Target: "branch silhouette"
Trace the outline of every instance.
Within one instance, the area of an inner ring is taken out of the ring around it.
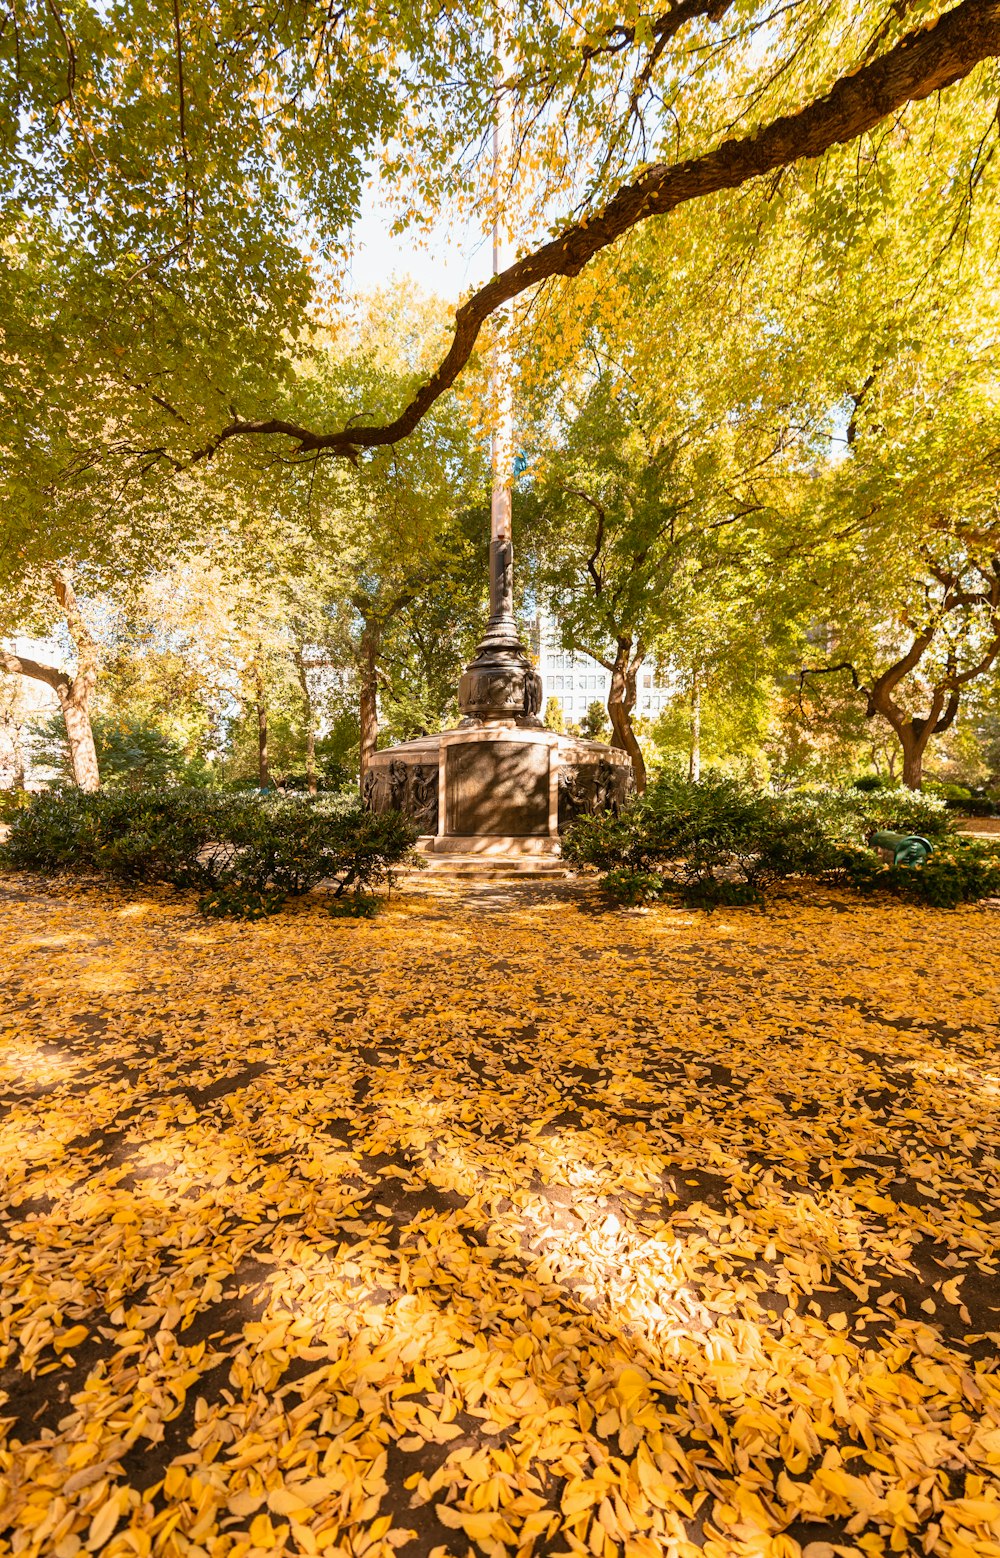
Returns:
[[[853,140],[908,103],[918,101],[961,80],[981,61],[1000,55],[1000,0],[964,0],[930,25],[912,31],[886,53],[838,80],[826,95],[748,135],[729,139],[705,155],[672,164],[655,164],[617,192],[601,210],[570,225],[556,237],[514,262],[475,292],[457,309],[451,346],[439,365],[395,419],[383,425],[350,425],[331,432],[310,429],[281,418],[231,422],[192,457],[196,461],[214,454],[225,442],[236,437],[282,435],[295,440],[298,453],[328,453],[354,459],[362,449],[393,445],[411,434],[436,401],[452,386],[470,358],[485,321],[505,304],[532,287],[557,276],[575,277],[595,255],[649,217],[665,216],[683,204],[731,188]]]

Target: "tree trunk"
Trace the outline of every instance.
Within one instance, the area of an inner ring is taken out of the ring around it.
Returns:
[[[700,745],[701,723],[700,683],[697,674],[693,678],[691,690],[689,777],[690,782],[699,783],[701,774],[701,752]]]
[[[636,684],[638,671],[642,661],[641,651],[631,658],[632,640],[631,636],[618,638],[616,656],[611,671],[611,682],[607,706],[612,728],[612,745],[628,754],[631,760],[637,794],[643,793],[646,787],[646,772],[643,756],[632,725],[631,716],[636,700]]]
[[[305,662],[301,649],[297,647],[294,657],[306,713],[306,771],[308,794],[315,795],[318,789],[315,755],[315,718]]]
[[[25,790],[26,769],[24,735],[24,719],[21,680],[17,678],[11,682],[11,698],[3,714],[2,723],[5,728],[11,751],[12,790],[17,792]],[[0,670],[4,669],[0,661]]]
[[[913,718],[893,725],[902,753],[902,782],[909,790],[918,791],[922,789],[922,766],[927,747],[934,730],[934,721]]]
[[[64,720],[74,780],[82,791],[94,792],[99,788],[99,770],[90,714],[90,702],[96,683],[98,671],[97,645],[80,612],[69,569],[58,569],[52,577],[53,590],[64,616],[77,653],[77,669],[73,676],[58,668],[0,649],[0,668],[43,682],[57,694]]]
[[[99,787],[99,769],[89,710],[89,698],[76,693],[76,681],[57,689],[66,730],[74,781],[81,790],[89,792],[97,791]]]
[[[70,571],[60,568],[53,577],[54,593],[66,619],[68,629],[77,653],[77,671],[66,689],[57,688],[66,727],[74,778],[79,788],[85,791],[96,791],[99,787],[99,771],[90,713],[90,700],[96,685],[98,670],[97,645],[80,613]]]
[[[366,773],[377,747],[378,731],[377,682],[378,668],[378,655],[381,634],[380,625],[371,620],[366,620],[361,639],[360,712],[360,781],[363,786]]]
[[[268,756],[268,718],[263,675],[259,655],[255,663],[255,688],[258,734],[258,753],[259,785],[262,790],[270,789],[270,778]]]
[[[912,747],[908,749],[904,748],[904,752],[902,774],[903,784],[912,790],[919,791],[922,786],[922,770],[923,750]]]

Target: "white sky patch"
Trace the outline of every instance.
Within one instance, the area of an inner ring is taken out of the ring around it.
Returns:
[[[369,187],[364,199],[361,216],[354,229],[353,258],[348,271],[353,292],[369,292],[396,280],[411,279],[424,291],[456,303],[462,294],[488,280],[492,265],[491,239],[470,224],[442,217],[428,234],[411,231],[398,235],[391,234],[392,214],[375,189]]]

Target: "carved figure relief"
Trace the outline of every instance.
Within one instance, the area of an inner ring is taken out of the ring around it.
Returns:
[[[527,715],[538,715],[541,709],[542,699],[542,682],[540,676],[532,671],[525,675],[524,698],[524,710]]]
[[[389,809],[404,810],[408,778],[408,769],[406,763],[398,759],[392,759],[389,764],[388,774],[389,786]]]
[[[564,769],[559,772],[558,785],[558,826],[561,831],[578,817],[591,809],[592,794],[582,771],[578,769]]]
[[[376,770],[369,768],[365,774],[362,789],[362,801],[365,809],[372,812],[378,812],[377,799],[377,793],[379,785],[379,777]]]
[[[560,772],[558,791],[558,824],[561,832],[577,817],[588,814],[597,815],[609,812],[618,816],[627,794],[630,769],[602,757],[597,763],[579,767],[567,767]]]
[[[438,825],[438,768],[427,765],[418,765],[413,768],[411,795],[412,799],[411,814],[423,834],[437,833]]]
[[[605,758],[601,758],[597,766],[594,789],[593,807],[594,813],[602,813],[612,809],[617,810],[616,799],[616,778],[614,766]]]

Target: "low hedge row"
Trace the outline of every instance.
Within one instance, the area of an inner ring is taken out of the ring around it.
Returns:
[[[1000,893],[1000,850],[988,844],[958,838],[943,801],[904,790],[852,790],[777,795],[755,790],[736,780],[712,774],[697,783],[664,774],[620,816],[581,817],[568,831],[562,851],[571,862],[598,868],[607,891],[621,902],[640,903],[673,891],[695,903],[760,903],[776,881],[793,876],[838,879],[865,891],[883,888],[943,907]],[[934,851],[922,867],[889,867],[864,843],[873,832],[887,830],[924,835],[934,843]]]
[[[946,797],[944,803],[948,810],[971,818],[991,818],[1000,817],[1000,804],[987,797],[967,796],[969,797]]]
[[[368,913],[373,908],[372,889],[394,882],[394,869],[408,857],[417,833],[398,812],[375,817],[348,797],[292,798],[174,788],[84,793],[74,790],[39,795],[14,815],[7,840],[0,850],[0,865],[43,872],[94,872],[126,883],[165,883],[200,891],[199,906],[206,914],[256,918],[279,911],[286,902],[325,883],[338,912]]]

